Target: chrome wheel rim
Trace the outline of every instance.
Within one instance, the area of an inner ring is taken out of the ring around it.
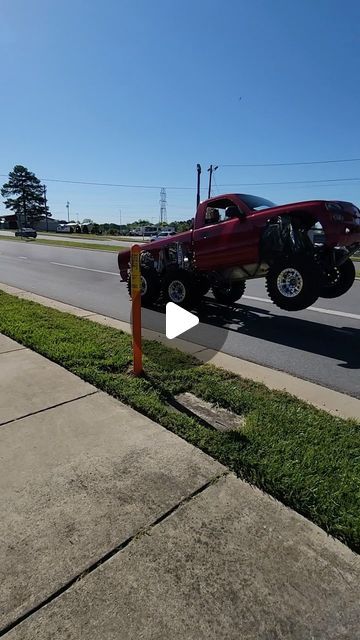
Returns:
[[[279,291],[284,297],[289,298],[293,298],[299,295],[303,288],[303,279],[300,272],[297,269],[289,267],[281,271],[278,276],[277,281],[277,287]]]
[[[336,284],[340,279],[340,272],[339,268],[335,267],[334,267],[326,273],[327,279],[326,285],[324,286],[332,286]]]
[[[170,300],[175,303],[179,304],[183,302],[186,296],[186,289],[184,283],[179,280],[173,280],[168,287],[168,295]]]

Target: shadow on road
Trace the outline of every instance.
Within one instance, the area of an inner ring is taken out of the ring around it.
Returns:
[[[289,315],[280,315],[274,314],[269,310],[248,305],[235,304],[231,307],[226,307],[217,303],[210,298],[205,298],[202,304],[195,310],[203,327],[207,324],[207,335],[206,344],[216,350],[220,350],[226,339],[227,333],[242,334],[277,344],[333,359],[337,362],[341,361],[338,366],[349,369],[360,369],[360,330],[353,327],[334,327]],[[199,332],[194,329],[181,336],[182,339],[203,344]],[[157,306],[150,309],[165,314],[165,306]],[[225,331],[219,332],[209,332],[210,327],[216,327]]]
[[[341,367],[352,369],[360,369],[360,330],[353,327],[335,327],[291,316],[281,316],[274,314],[269,310],[247,305],[236,304],[229,308],[219,305],[208,298],[199,310],[199,321],[234,332],[247,335],[274,343],[309,352],[337,360],[341,360]]]

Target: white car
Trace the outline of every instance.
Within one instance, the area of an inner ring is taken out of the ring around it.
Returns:
[[[174,231],[161,231],[157,236],[153,236],[151,239],[151,242],[172,236],[176,235],[176,232]]]
[[[56,229],[56,232],[59,233],[71,233],[71,228],[69,225],[65,224],[59,224]]]

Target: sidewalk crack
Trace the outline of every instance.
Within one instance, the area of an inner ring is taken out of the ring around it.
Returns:
[[[25,418],[33,416],[64,405],[71,403],[96,394],[101,392],[97,389],[95,390],[80,396],[61,402],[43,408],[20,416],[4,422],[0,422],[0,428],[8,425],[12,423],[15,423]]]
[[[13,349],[10,349],[6,351],[2,351],[0,354],[0,356],[11,353],[16,352],[22,350],[27,350],[27,347],[23,346]]]

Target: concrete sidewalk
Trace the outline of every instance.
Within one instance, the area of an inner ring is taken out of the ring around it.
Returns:
[[[224,467],[189,444],[51,362],[0,335],[0,479],[1,497],[0,514],[1,546],[0,569],[0,635],[12,640],[79,639],[89,640],[178,639],[321,639],[358,638],[360,625],[359,598],[360,574],[359,557],[302,517],[231,474]]]

